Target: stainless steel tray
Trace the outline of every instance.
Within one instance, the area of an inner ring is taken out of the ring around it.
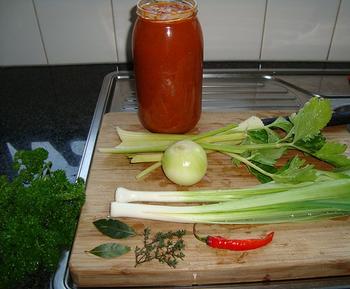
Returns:
[[[203,111],[222,111],[261,110],[267,109],[288,110],[297,110],[311,97],[317,95],[274,75],[258,73],[238,73],[233,70],[206,70],[204,74],[202,102]],[[103,115],[108,112],[115,111],[137,111],[137,105],[134,78],[130,72],[119,72],[115,71],[105,76],[99,96],[77,176],[87,180],[91,162]],[[219,288],[246,288],[250,289],[271,288],[279,289],[319,288],[337,289],[350,288],[350,275],[345,277],[323,278],[300,280],[273,281],[266,283],[252,283],[223,285]],[[69,251],[65,251],[63,255],[57,270],[50,280],[50,289],[77,289],[70,278],[69,269]],[[218,288],[218,285],[196,286],[196,288]],[[187,286],[179,288],[192,288],[192,286]]]
[[[203,78],[202,107],[203,111],[232,111],[272,109],[287,110],[296,109],[302,105],[311,95],[302,91],[281,79],[269,75],[228,73],[228,71],[205,71]],[[131,73],[126,72],[118,74],[118,84],[116,87],[115,95],[112,100],[109,111],[137,111],[137,105],[135,83]]]

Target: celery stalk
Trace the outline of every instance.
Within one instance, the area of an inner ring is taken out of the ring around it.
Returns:
[[[137,175],[136,178],[137,179],[141,179],[145,177],[153,171],[161,166],[161,162],[157,162],[148,167]]]
[[[157,162],[161,161],[161,159],[163,155],[163,153],[145,153],[143,154],[137,154],[131,157],[131,163],[152,162]]]

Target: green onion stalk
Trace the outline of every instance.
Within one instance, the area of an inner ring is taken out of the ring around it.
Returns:
[[[249,189],[217,190],[186,192],[144,192],[144,198],[137,198],[142,193],[130,191],[126,192],[121,189],[117,189],[117,201],[111,203],[111,217],[128,217],[186,223],[203,223],[248,224],[295,222],[350,215],[350,177],[344,178],[302,184],[290,185],[279,184],[261,185]],[[136,201],[178,202],[200,202],[204,201],[214,203],[185,206],[181,205],[157,205],[141,203],[127,203],[121,201]],[[131,194],[128,198],[123,194]]]

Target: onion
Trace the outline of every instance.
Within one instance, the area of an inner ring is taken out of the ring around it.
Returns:
[[[202,147],[196,143],[190,140],[184,140],[177,142],[166,149],[163,156],[161,161],[163,170],[168,179],[175,183],[179,185],[189,186],[194,184],[200,181],[204,176],[206,172],[207,168],[207,157],[206,153]]]

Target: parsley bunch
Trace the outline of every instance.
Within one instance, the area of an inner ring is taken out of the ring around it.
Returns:
[[[41,147],[32,151],[18,151],[15,155],[13,166],[19,174],[11,181],[5,176],[0,176],[0,270],[1,274],[0,283],[0,288],[43,288],[43,284],[57,267],[63,249],[67,249],[71,246],[80,209],[85,200],[83,179],[79,179],[74,183],[70,183],[63,170],[52,171],[50,162],[46,161],[49,153]]]

